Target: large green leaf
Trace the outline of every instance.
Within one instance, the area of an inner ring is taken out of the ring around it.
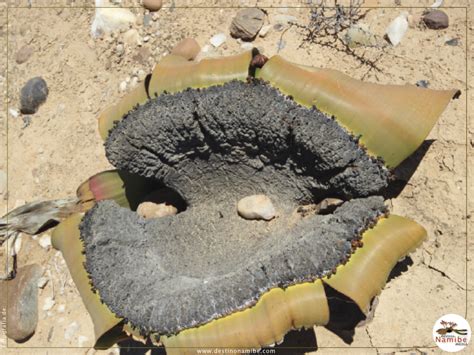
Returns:
[[[392,168],[396,166],[416,150],[427,136],[451,99],[458,94],[458,90],[433,90],[420,88],[410,85],[383,85],[360,81],[352,78],[336,70],[311,68],[300,66],[289,62],[278,56],[273,56],[256,75],[284,93],[291,96],[299,103],[308,107],[315,106],[322,111],[332,116],[353,135],[360,136],[360,143],[365,146],[371,155],[383,158],[387,166]]]

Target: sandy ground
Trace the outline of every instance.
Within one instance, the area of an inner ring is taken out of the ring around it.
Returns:
[[[398,197],[388,201],[393,213],[413,218],[428,230],[429,238],[411,257],[414,264],[388,284],[380,297],[374,320],[367,325],[356,329],[352,343],[348,344],[340,337],[320,326],[316,330],[318,354],[366,354],[408,352],[439,353],[431,337],[434,321],[446,313],[465,314],[473,327],[472,298],[467,299],[466,268],[474,275],[473,262],[466,263],[466,226],[472,231],[472,200],[473,184],[466,181],[469,166],[474,166],[472,151],[474,144],[472,114],[467,122],[467,103],[472,103],[472,67],[467,69],[466,62],[472,62],[473,52],[466,52],[468,37],[474,38],[472,16],[466,24],[468,11],[464,8],[444,8],[451,21],[447,30],[410,29],[399,46],[387,48],[379,63],[382,72],[370,72],[346,54],[315,46],[299,48],[303,35],[294,27],[285,32],[271,31],[266,38],[257,38],[253,43],[269,57],[277,52],[280,38],[286,43],[279,53],[293,62],[338,69],[354,77],[380,83],[413,84],[420,79],[429,80],[431,88],[462,89],[462,97],[450,104],[428,138],[431,144],[411,177],[410,166],[416,166],[416,156],[423,156],[420,152],[398,171],[399,176],[410,180]],[[150,31],[160,34],[141,46],[127,46],[121,59],[114,53],[116,38],[93,40],[89,32],[94,9],[9,8],[8,39],[5,6],[0,7],[0,81],[2,100],[0,115],[0,169],[6,171],[8,158],[8,194],[3,194],[0,207],[2,213],[26,202],[73,196],[78,185],[91,175],[109,167],[97,129],[96,117],[103,107],[120,99],[119,84],[139,69],[149,72],[155,63],[183,37],[195,37],[202,47],[218,32],[227,33],[231,20],[237,9],[207,8],[179,8],[180,2],[173,8],[167,7],[158,13]],[[19,344],[0,335],[0,353],[25,354],[92,354],[93,334],[91,322],[59,252],[41,248],[37,240],[23,235],[18,266],[34,263],[42,265],[50,282],[39,292],[39,320],[36,332],[27,342]],[[6,116],[9,109],[19,108],[19,90],[27,80],[41,75],[48,84],[50,94],[47,101],[32,118],[27,128],[21,117]],[[374,33],[381,34],[390,21],[400,13],[400,8],[379,8],[371,10],[365,20]],[[303,23],[307,21],[308,9],[304,8],[267,9],[269,22],[278,13],[294,15]],[[240,44],[229,36],[225,44],[216,50],[216,55],[227,55],[241,52]],[[19,65],[15,61],[15,54],[25,44],[35,50],[27,62]],[[80,326],[70,339],[65,339],[65,330],[74,321]],[[48,311],[42,310],[46,297],[54,297],[55,305]],[[395,6],[395,1],[369,1],[370,5]],[[460,38],[459,46],[447,46],[443,43],[450,38]],[[468,1],[445,1],[445,6],[464,6]],[[265,6],[270,2],[242,1],[236,3]],[[406,9],[414,15],[422,14],[423,8]],[[145,10],[136,8],[134,12],[142,18]],[[429,6],[433,1],[419,1],[419,6]],[[140,33],[147,34],[143,25],[136,25]],[[474,242],[469,239],[468,248],[474,253]],[[45,1],[33,1],[33,5],[46,5]],[[414,2],[402,1],[402,5],[409,6]]]

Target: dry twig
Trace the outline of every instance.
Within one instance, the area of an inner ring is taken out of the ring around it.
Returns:
[[[372,59],[368,58],[366,52],[359,53],[348,45],[344,39],[343,33],[353,25],[365,17],[369,10],[363,11],[361,7],[365,0],[352,0],[348,6],[340,5],[337,0],[330,6],[326,4],[326,0],[322,0],[317,4],[312,6],[310,12],[310,20],[307,25],[303,25],[295,23],[290,24],[303,31],[304,37],[300,45],[302,47],[315,44],[345,53],[356,59],[361,64],[369,67],[368,71],[364,76],[373,70],[380,72],[382,71],[377,65],[378,60],[382,57],[383,53]]]

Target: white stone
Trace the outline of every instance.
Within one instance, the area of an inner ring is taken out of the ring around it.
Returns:
[[[130,10],[123,8],[96,8],[95,13],[94,19],[91,28],[92,36],[97,37],[105,33],[109,33],[110,32],[127,28],[136,21],[136,17]],[[108,6],[107,1],[103,0],[96,0],[96,6]]]
[[[131,83],[130,84],[132,88],[136,86],[137,85],[139,80],[138,81],[138,77],[134,76],[133,76],[131,80]]]
[[[20,113],[18,109],[12,108],[10,108],[9,111],[10,116],[14,118],[15,118],[19,117]]]
[[[122,56],[124,53],[124,48],[123,44],[118,44],[116,47],[115,51],[118,56]]]
[[[125,92],[127,89],[127,83],[126,81],[122,81],[119,86],[119,91],[121,92]]]
[[[220,33],[211,37],[209,41],[215,48],[217,48],[223,44],[227,39],[227,37],[224,33]]]
[[[64,334],[64,338],[67,340],[71,340],[74,336],[77,331],[78,331],[80,327],[78,323],[74,321],[75,322],[73,322],[67,326]]]
[[[273,219],[276,215],[276,211],[274,206],[272,202],[268,196],[260,194],[261,195],[253,195],[247,196],[243,198],[238,202],[237,207],[238,212],[240,216],[246,219],[260,219],[269,220]]]
[[[409,25],[407,18],[408,18],[408,12],[403,12],[390,23],[386,30],[386,34],[390,42],[393,46],[397,46],[401,41],[408,29]]]
[[[51,236],[47,234],[46,234],[39,238],[38,242],[40,246],[44,249],[49,250],[51,246]]]
[[[43,311],[49,311],[54,306],[55,302],[54,298],[50,297],[47,297],[44,302],[43,307],[42,306]]]
[[[57,309],[58,313],[63,313],[65,312],[65,308],[66,308],[64,304],[62,304],[58,306]]]
[[[143,81],[146,77],[146,72],[144,70],[140,69],[138,72],[138,75],[137,73],[139,81]]]
[[[268,34],[272,27],[272,25],[268,24],[270,25],[266,25],[262,26],[262,27],[259,32],[259,36],[263,38]]]
[[[376,46],[378,41],[376,37],[370,30],[369,25],[362,23],[351,25],[347,30],[344,36],[344,40],[348,46],[352,48],[359,46]]]

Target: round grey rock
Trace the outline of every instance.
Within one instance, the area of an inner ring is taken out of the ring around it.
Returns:
[[[250,40],[254,39],[262,27],[263,25],[265,15],[263,11],[257,8],[249,8],[241,10],[237,13],[232,22],[230,27],[230,31],[231,35],[235,38],[239,38],[243,40]]]
[[[36,113],[40,105],[44,103],[46,100],[49,92],[46,81],[40,77],[36,77],[31,79],[25,84],[21,90],[20,97],[20,111],[24,114],[32,114]]]

